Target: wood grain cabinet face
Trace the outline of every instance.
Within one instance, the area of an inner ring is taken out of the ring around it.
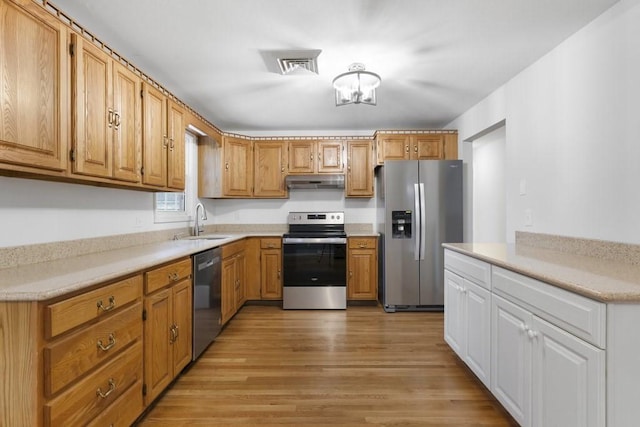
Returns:
[[[260,262],[261,276],[261,298],[264,300],[278,300],[282,299],[282,238],[263,238],[261,241]]]
[[[253,181],[253,149],[251,141],[238,138],[223,137],[223,154],[224,158],[223,163],[223,192],[224,196],[247,197],[251,197],[253,193],[252,189]]]
[[[430,133],[401,134],[389,134],[381,133],[376,135],[377,159],[377,164],[382,165],[385,160],[443,160],[441,159],[453,160],[458,158],[457,147],[457,133],[446,133],[428,132]]]
[[[340,140],[321,140],[317,141],[313,140],[297,140],[288,142],[288,174],[344,173],[344,143]]]
[[[139,182],[141,161],[140,94],[141,81],[134,73],[115,61],[107,53],[75,33],[71,35],[72,47],[73,143],[73,173],[133,182]]]
[[[286,168],[286,145],[284,141],[256,141],[254,144],[254,187],[253,197],[283,198],[287,196],[287,192],[285,184]]]
[[[246,269],[245,241],[243,240],[226,245],[222,247],[222,285],[221,308],[221,320],[222,324],[226,323],[246,301],[245,291]]]
[[[185,180],[185,121],[183,109],[165,96],[162,92],[147,84],[142,84],[143,128],[143,183],[172,190],[184,190]]]
[[[0,83],[0,163],[6,164],[8,169],[13,165],[30,167],[47,171],[61,172],[66,170],[68,154],[67,145],[68,100],[67,38],[66,27],[35,3],[27,2],[20,6],[10,1],[0,0]]]
[[[347,280],[347,300],[377,300],[378,284],[378,272],[377,241],[377,237],[365,237],[361,238],[348,238]]]
[[[373,166],[373,141],[369,140],[356,140],[347,142],[347,163],[346,186],[346,197],[373,197],[374,193],[373,182],[374,169]]]
[[[150,404],[171,382],[191,360],[192,352],[192,283],[190,275],[182,276],[180,272],[191,266],[191,259],[185,259],[151,271],[145,274],[147,295],[144,300],[145,317],[144,326],[144,383],[146,387],[145,405]],[[160,287],[159,283],[164,283],[164,287]]]

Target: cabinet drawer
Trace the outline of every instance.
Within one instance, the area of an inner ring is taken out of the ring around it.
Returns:
[[[45,325],[44,329],[46,338],[52,338],[75,327],[110,313],[141,297],[142,276],[138,275],[65,300],[45,307]]]
[[[138,342],[128,349],[118,355],[105,365],[79,382],[56,398],[44,404],[44,412],[45,426],[58,426],[83,425],[94,419],[112,404],[120,396],[136,383],[142,380],[142,343]]]
[[[261,249],[270,249],[281,248],[282,244],[282,239],[280,238],[262,238],[260,241]]]
[[[109,406],[109,407],[88,424],[88,427],[100,427],[104,426],[117,427],[130,427],[142,412],[143,408],[142,381],[138,381]]]
[[[76,379],[85,374],[104,361],[113,356],[142,336],[142,302],[136,304],[113,315],[96,324],[75,333],[44,348],[44,364],[45,392],[47,396],[51,396]]]
[[[350,249],[377,248],[377,237],[361,237],[359,238],[348,238],[348,248]]]
[[[242,240],[225,245],[222,248],[222,255],[223,259],[232,256],[241,251],[245,249],[245,241],[244,239]]]
[[[605,333],[606,311],[606,305],[588,298],[499,267],[494,266],[492,270],[492,283],[494,292],[529,310],[533,313],[553,324],[598,347],[604,349],[606,341]]]
[[[145,294],[151,293],[157,290],[179,281],[190,276],[192,272],[191,258],[188,258],[150,271],[145,273]]]
[[[444,254],[444,264],[445,268],[491,291],[491,265],[487,263],[471,257],[449,250],[445,249]]]

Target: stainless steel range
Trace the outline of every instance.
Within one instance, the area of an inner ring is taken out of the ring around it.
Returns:
[[[291,212],[288,216],[288,224],[289,232],[283,236],[283,309],[346,309],[346,234],[344,228],[344,212]]]

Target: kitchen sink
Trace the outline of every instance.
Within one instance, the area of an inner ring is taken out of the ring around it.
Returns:
[[[230,238],[230,236],[221,236],[205,235],[202,235],[198,236],[189,236],[184,238],[184,239],[189,240],[221,240]]]

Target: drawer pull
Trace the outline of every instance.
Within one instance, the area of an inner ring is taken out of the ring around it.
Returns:
[[[97,307],[102,310],[106,312],[111,310],[115,308],[115,298],[114,296],[110,296],[109,299],[109,306],[104,307],[102,299],[97,302]]]
[[[169,273],[168,276],[169,280],[174,281],[178,281],[179,279],[179,274],[175,272],[171,273]]]
[[[365,243],[361,243],[357,246],[359,246],[359,248],[366,248],[367,245]]]
[[[178,326],[175,323],[170,326],[170,343],[175,343],[173,342],[177,341],[179,334]]]
[[[279,268],[277,271],[277,278],[280,279],[281,277],[281,271]]]
[[[116,388],[115,382],[114,382],[113,378],[109,378],[109,390],[104,393],[102,391],[99,387],[96,391],[96,395],[104,399],[108,397]]]
[[[103,345],[103,344],[102,340],[98,340],[97,343],[97,347],[103,351],[107,351],[111,349],[116,343],[114,333],[110,333],[112,334],[109,334],[109,340],[107,346]]]

